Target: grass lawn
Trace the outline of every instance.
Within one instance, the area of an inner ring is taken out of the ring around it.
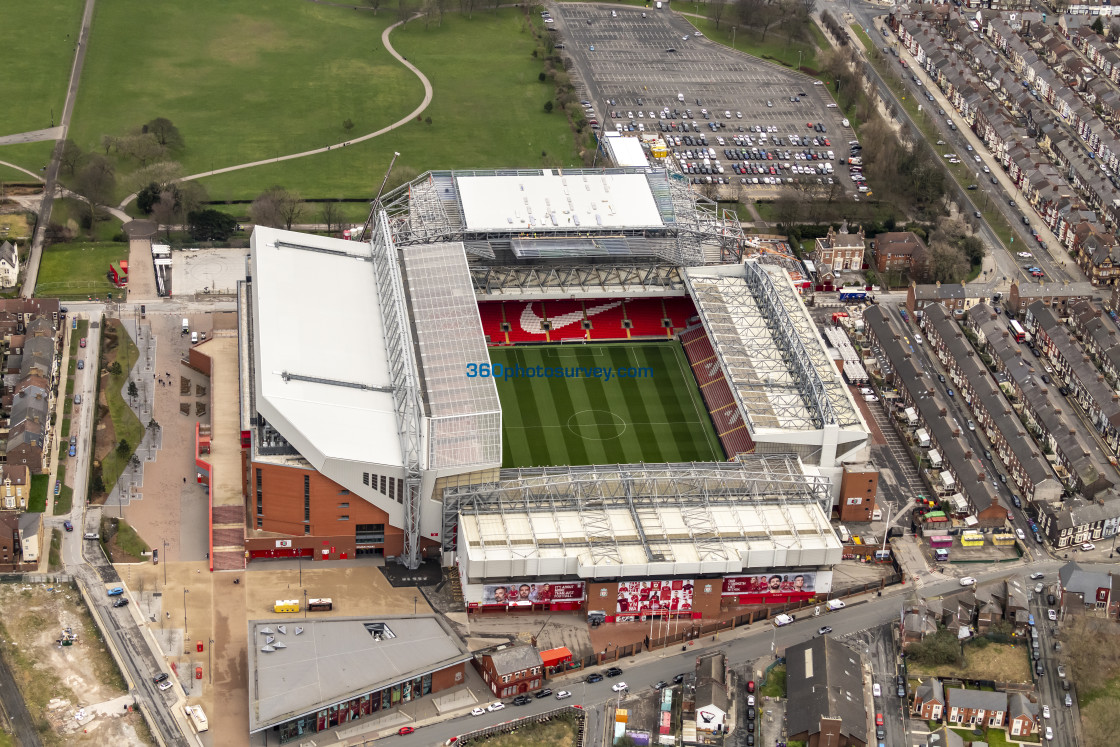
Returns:
[[[575,747],[577,743],[576,725],[574,719],[554,719],[541,724],[533,723],[509,733],[488,737],[487,744],[491,747],[538,747],[543,744],[552,747]]]
[[[161,115],[178,125],[187,146],[177,156],[188,174],[320,147],[380,129],[410,113],[424,99],[422,82],[387,53],[379,34],[396,19],[395,7],[376,14],[325,4],[264,0],[232,10],[221,0],[204,0],[151,13],[141,0],[123,0],[97,6],[94,35],[75,112],[73,136],[84,148],[97,147],[103,134],[121,134]],[[426,30],[421,19],[393,31],[392,45],[428,75],[435,92],[427,112],[433,123],[414,122],[394,133],[329,153],[215,177],[205,182],[213,200],[252,198],[271,185],[283,184],[309,197],[372,197],[394,151],[400,151],[397,170],[460,167],[533,166],[552,161],[540,155],[543,150],[561,166],[574,162],[573,143],[563,116],[542,111],[552,87],[536,80],[543,65],[531,57],[535,44],[520,10],[476,11],[471,21],[452,12]],[[120,172],[136,168],[123,163]]]
[[[32,475],[30,491],[27,511],[31,513],[45,513],[46,503],[48,492],[50,488],[50,476],[45,474],[39,475]]]
[[[267,165],[202,180],[213,200],[251,199],[269,185],[282,184],[299,190],[304,197],[326,198],[357,197],[372,199],[395,150],[401,154],[393,173],[422,172],[430,169],[568,166],[579,164],[570,130],[561,111],[546,115],[542,105],[552,98],[553,86],[537,81],[543,66],[531,57],[535,44],[524,25],[524,17],[515,9],[505,9],[496,14],[476,12],[472,20],[453,14],[446,15],[442,27],[425,30],[422,23],[413,22],[392,32],[393,47],[427,74],[434,89],[433,101],[423,116],[432,118],[432,125],[417,121],[372,140],[307,158]],[[216,162],[236,163],[247,159],[217,157]],[[354,214],[364,220],[369,208]],[[280,152],[291,152],[297,148],[284,146]],[[420,101],[419,93],[410,106]]]
[[[2,56],[4,73],[0,78],[0,136],[51,127],[52,117],[57,126],[61,117],[84,4],[81,0],[55,0],[51,2],[37,2],[33,0],[8,0],[4,5],[4,39]]]
[[[496,381],[503,412],[503,467],[724,460],[724,455],[679,343],[659,343],[601,344],[503,348],[491,348],[491,361],[506,368],[563,367],[570,373],[576,367],[619,369],[640,368],[649,370],[642,378],[528,377]]]
[[[102,460],[102,477],[107,492],[110,492],[114,484],[127,465],[130,458],[143,437],[143,425],[122,394],[122,389],[128,381],[128,363],[135,364],[138,358],[138,349],[117,319],[105,321],[105,327],[112,326],[113,333],[117,336],[118,344],[115,350],[116,361],[120,362],[120,374],[114,374],[110,372],[104,374],[101,387],[105,396],[113,426],[116,443],[123,439],[127,441],[131,448],[123,455],[118,452],[115,443]],[[104,341],[110,334],[107,329]]]
[[[15,164],[41,175],[45,174],[43,168],[49,163],[54,145],[53,141],[42,141],[44,142],[23,143],[8,145],[0,145],[0,160]],[[31,177],[21,172],[16,172],[16,181],[32,181]]]
[[[128,258],[129,244],[112,242],[104,243],[71,242],[51,245],[44,250],[35,294],[66,299],[84,300],[87,296],[106,298],[107,294],[115,290],[106,277],[111,262]]]
[[[97,5],[71,135],[83,148],[97,148],[103,134],[121,135],[156,117],[165,116],[179,127],[187,147],[180,158],[189,173],[339,142],[348,134],[342,124],[348,117],[354,123],[353,134],[374,131],[408,113],[423,97],[422,83],[379,44],[381,31],[395,20],[395,13],[387,9],[378,15],[325,4],[265,0],[232,8],[222,0],[207,0],[162,6],[157,14],[142,0],[120,0]]]
[[[786,675],[787,673],[785,665],[778,665],[771,670],[768,676],[766,684],[759,688],[760,695],[775,697],[786,697]]]
[[[122,519],[111,518],[107,521],[117,523],[116,533],[114,537],[115,541],[120,548],[128,554],[137,558],[142,558],[145,552],[151,552],[149,547],[129,524]]]
[[[63,198],[52,203],[51,222],[70,228],[79,238],[88,239],[88,232],[81,228],[81,218],[88,215],[88,206],[81,201],[71,198]],[[94,242],[108,242],[121,231],[122,223],[119,219],[103,212],[104,219],[97,221],[94,231]]]
[[[761,39],[761,34],[754,30],[738,28],[734,34],[734,49],[777,63],[789,68],[796,69],[799,62],[803,68],[817,69],[816,55],[822,38],[814,23],[812,26],[814,43],[797,40],[791,41],[779,32],[772,29],[768,31],[765,40]],[[698,18],[690,15],[685,18],[712,40],[732,47],[732,24],[722,19],[718,30],[713,20]]]
[[[933,676],[952,678],[959,677],[982,680],[994,680],[1006,682],[1031,682],[1030,665],[1023,647],[1010,644],[990,643],[982,648],[966,643],[965,650],[965,667],[948,666],[930,667],[911,662],[909,668],[911,676],[923,678]]]

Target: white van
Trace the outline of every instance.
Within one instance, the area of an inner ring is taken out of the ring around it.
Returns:
[[[191,332],[191,343],[193,344],[197,344],[198,342],[198,333],[196,332]]]
[[[790,624],[795,621],[795,617],[793,615],[785,614],[778,614],[773,620],[773,625],[776,627],[781,627]]]
[[[834,611],[842,609],[846,606],[844,601],[838,599],[828,600],[827,606],[830,611]]]
[[[181,334],[186,334],[189,330],[189,323],[187,318],[182,318],[182,327]]]

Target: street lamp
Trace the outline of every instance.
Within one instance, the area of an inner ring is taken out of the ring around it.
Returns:
[[[164,585],[166,588],[167,582],[167,567],[168,557],[167,559],[168,542],[165,540],[163,540],[163,547],[164,555],[163,559],[164,567]]]
[[[186,646],[187,638],[189,637],[188,633],[187,620],[187,608],[186,603],[187,595],[190,589],[184,588],[183,592],[184,604],[183,615],[184,613],[184,646]]]
[[[211,638],[209,639],[208,656],[208,663],[209,681],[212,685],[212,648],[215,641]]]

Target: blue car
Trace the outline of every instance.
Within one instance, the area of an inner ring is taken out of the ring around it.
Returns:
[[[75,457],[76,455],[76,449],[75,445],[71,444],[69,447],[69,456],[71,457]]]
[[[121,596],[124,591],[122,587],[114,587],[109,589],[107,593],[109,597]]]

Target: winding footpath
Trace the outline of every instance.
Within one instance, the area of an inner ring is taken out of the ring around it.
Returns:
[[[274,163],[302,158],[327,152],[336,149],[370,140],[410,123],[426,110],[433,97],[433,90],[430,81],[416,66],[409,62],[392,47],[389,38],[391,32],[406,21],[399,21],[386,28],[380,37],[386,50],[405,67],[419,78],[424,88],[424,97],[421,103],[410,113],[401,119],[374,132],[328,146],[272,158],[239,164],[203,172],[182,177],[176,181],[188,181]],[[138,195],[134,193],[124,199],[118,206],[118,210],[124,210]],[[408,20],[414,20],[420,18],[422,14],[417,14]]]

